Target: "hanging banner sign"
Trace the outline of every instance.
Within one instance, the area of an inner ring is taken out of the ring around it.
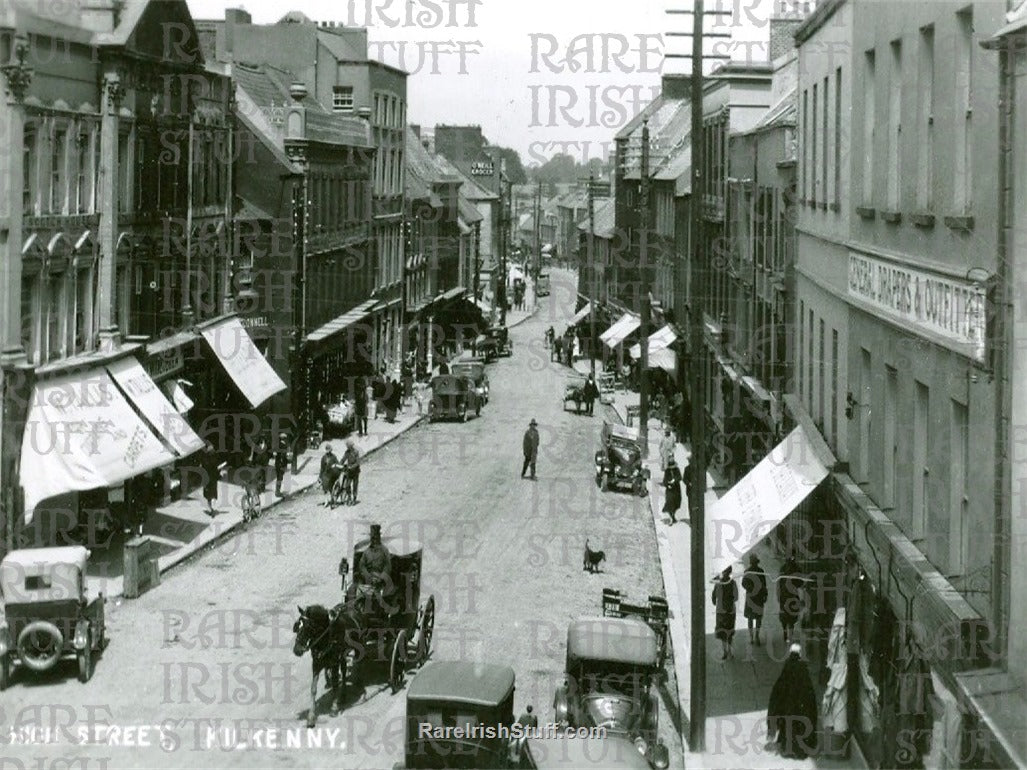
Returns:
[[[940,336],[957,345],[962,351],[979,362],[984,362],[986,353],[986,295],[984,289],[969,282],[964,282],[850,252],[848,276],[848,295],[896,319],[914,327]]]

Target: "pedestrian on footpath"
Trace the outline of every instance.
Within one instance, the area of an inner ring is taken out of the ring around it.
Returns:
[[[324,506],[331,507],[334,503],[334,490],[335,484],[341,471],[341,467],[331,445],[326,443],[325,448],[325,452],[321,460],[319,474],[319,480],[323,490],[327,496]]]
[[[819,724],[819,712],[817,698],[807,666],[801,657],[801,648],[799,644],[792,644],[780,675],[774,685],[769,699],[767,719],[768,739],[779,751],[782,758],[797,759],[806,759],[815,749]]]
[[[348,503],[352,505],[357,504],[357,496],[359,483],[360,469],[360,454],[353,440],[349,439],[346,444],[347,448],[342,460],[342,472],[346,474],[350,491]]]
[[[586,414],[590,416],[594,414],[594,403],[600,394],[593,375],[589,374],[584,387],[584,395],[586,410]]]
[[[207,514],[212,517],[216,514],[214,507],[214,502],[218,497],[218,488],[221,470],[221,466],[218,461],[218,457],[211,443],[206,442],[200,461],[203,474],[203,496],[207,504]]]
[[[715,580],[715,585],[712,595],[712,600],[716,610],[715,635],[722,645],[721,661],[733,656],[732,645],[736,620],[736,606],[738,595],[737,586],[732,576],[732,567],[728,566]]]
[[[522,444],[523,448],[524,462],[522,467],[521,478],[526,478],[524,477],[530,466],[531,476],[531,480],[536,480],[536,466],[539,441],[539,434],[537,430],[537,423],[534,418],[530,421],[529,426],[524,435]]]
[[[266,491],[268,478],[268,468],[271,458],[271,454],[265,438],[261,437],[253,450],[251,460],[253,471],[253,483],[257,490],[262,494]]]
[[[778,598],[780,619],[783,631],[785,645],[794,639],[794,627],[802,611],[802,589],[798,566],[792,553],[782,565],[780,575],[778,579]]]
[[[290,463],[289,440],[287,433],[281,433],[279,437],[279,441],[274,458],[274,466],[276,481],[275,495],[278,497],[284,497],[282,487],[285,476]]]
[[[361,436],[367,435],[368,427],[368,396],[366,384],[364,378],[360,378],[357,383],[355,395],[354,408],[357,434]]]
[[[676,523],[676,515],[681,505],[682,500],[681,485],[682,478],[674,457],[672,455],[664,470],[664,477],[662,483],[666,490],[663,512],[669,514],[672,525]]]
[[[745,602],[743,613],[747,621],[750,643],[759,646],[761,642],[760,633],[763,619],[765,604],[768,598],[767,575],[760,565],[760,559],[755,555],[751,555],[748,569],[743,573],[742,587],[746,593]]]
[[[659,448],[659,454],[662,471],[666,471],[670,461],[674,459],[674,455],[676,444],[676,440],[671,431],[671,427],[668,425],[664,427],[664,434],[660,441]]]

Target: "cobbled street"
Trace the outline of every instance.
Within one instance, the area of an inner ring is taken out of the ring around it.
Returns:
[[[272,509],[265,517],[164,576],[160,586],[139,599],[107,604],[110,642],[88,687],[76,681],[73,661],[44,676],[18,676],[3,700],[4,722],[54,728],[54,745],[4,746],[1,753],[28,768],[44,758],[82,757],[97,767],[173,767],[199,766],[388,768],[402,760],[406,690],[391,695],[385,672],[365,667],[360,688],[350,688],[344,711],[332,717],[328,697],[320,697],[317,731],[305,731],[311,662],[292,653],[297,605],[333,605],[341,600],[338,564],[374,521],[382,524],[384,536],[415,538],[424,543],[421,602],[433,593],[437,606],[432,660],[465,659],[509,664],[516,671],[515,713],[532,704],[542,724],[551,720],[554,690],[562,683],[567,624],[580,617],[601,614],[601,589],[614,586],[636,600],[664,592],[648,499],[596,489],[592,459],[602,419],[561,410],[565,367],[550,362],[542,334],[551,323],[561,328],[574,310],[573,275],[554,270],[553,291],[533,318],[511,331],[514,354],[488,367],[492,396],[479,417],[457,422],[422,423],[363,463],[358,505],[327,510],[319,490],[310,490]],[[87,729],[106,725],[150,727],[148,732],[113,737],[132,746],[73,746],[62,731]],[[541,438],[537,482],[519,479],[522,434],[530,418],[538,419]],[[668,681],[661,690],[660,732],[671,750],[671,767],[682,767],[682,748],[666,706],[676,687],[670,659]],[[298,736],[303,748],[255,746],[245,740],[249,729],[266,727]],[[585,538],[608,554],[601,575],[582,571]]]

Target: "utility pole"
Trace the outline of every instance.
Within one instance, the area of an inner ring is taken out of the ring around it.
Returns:
[[[499,326],[506,326],[506,286],[508,278],[507,259],[507,250],[505,226],[506,218],[506,206],[502,178],[501,157],[498,152],[491,155],[494,166],[493,172],[499,199],[497,214],[499,261],[499,274],[496,278],[496,289],[493,300],[499,303]]]
[[[639,259],[640,281],[640,342],[639,439],[642,458],[648,457],[648,345],[650,321],[650,295],[648,257],[649,189],[649,148],[650,134],[647,119],[643,124],[641,137],[640,202],[640,217],[639,230],[640,240]]]
[[[533,271],[536,282],[540,274],[541,254],[542,245],[541,238],[541,197],[542,183],[538,181],[536,191],[534,213],[535,251],[533,262]]]
[[[595,364],[596,320],[599,305],[598,288],[598,271],[595,263],[594,250],[594,187],[595,183],[594,174],[590,173],[588,184],[588,213],[589,223],[586,260],[591,276],[592,295],[591,299],[589,352],[590,358],[590,372],[594,379],[596,372]]]

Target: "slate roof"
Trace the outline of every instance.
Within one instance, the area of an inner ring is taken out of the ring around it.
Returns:
[[[474,204],[461,193],[458,197],[458,211],[460,218],[470,225],[477,222],[483,221],[483,217]]]
[[[779,99],[777,103],[771,106],[767,111],[747,134],[753,133],[781,126],[795,126],[797,119],[797,96],[798,90],[797,86],[791,89]]]
[[[643,113],[649,122],[650,136],[650,170],[656,170],[686,142],[690,133],[691,111],[689,102],[684,99],[667,100],[662,95],[656,98]],[[627,141],[627,156],[624,167],[624,176],[628,179],[641,179],[641,148],[642,120],[635,129],[625,134]]]
[[[615,231],[615,202],[613,198],[596,199],[594,212],[595,228],[594,233],[595,237],[606,239],[613,239]],[[578,230],[587,233],[589,229],[589,223],[587,215],[578,226]]]
[[[471,176],[465,173],[456,165],[440,154],[434,154],[435,163],[446,173],[456,177],[463,183],[459,191],[471,201],[488,200],[498,200],[499,196],[487,190],[473,180]]]
[[[427,200],[436,199],[433,193],[433,183],[441,176],[441,172],[435,160],[429,152],[424,148],[415,132],[409,126],[406,131],[405,142],[405,190],[407,198],[413,200]]]

